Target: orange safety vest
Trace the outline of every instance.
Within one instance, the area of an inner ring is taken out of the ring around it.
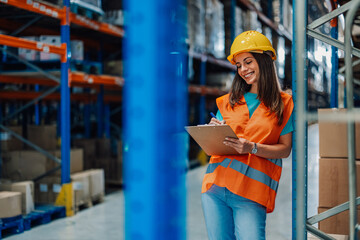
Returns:
[[[268,213],[273,212],[275,205],[275,198],[281,175],[282,167],[282,159],[268,159],[254,155],[254,154],[231,155],[222,155],[224,156],[213,155],[210,160],[202,185],[202,193],[206,192],[214,184],[226,188],[233,193],[256,202],[266,207]],[[284,104],[283,119],[281,126],[277,124],[278,120],[275,114],[269,114],[269,110],[262,102],[256,109],[250,119],[247,104],[238,104],[232,109],[229,103],[229,93],[216,99],[218,108],[223,118],[239,137],[244,138],[252,142],[271,145],[278,143],[281,132],[291,115],[294,106],[291,96],[282,92],[281,96]],[[240,102],[245,102],[244,96]]]

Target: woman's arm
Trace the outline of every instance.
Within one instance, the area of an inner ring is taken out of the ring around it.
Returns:
[[[288,157],[290,155],[292,143],[292,134],[290,131],[290,133],[280,136],[278,144],[270,145],[257,143],[257,147],[258,151],[255,155],[262,157],[271,159],[284,158]],[[251,142],[243,138],[236,139],[234,138],[229,138],[225,139],[224,144],[234,148],[239,154],[243,154],[250,153],[253,148],[255,142]]]

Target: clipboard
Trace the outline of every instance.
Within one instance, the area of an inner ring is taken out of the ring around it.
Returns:
[[[234,138],[238,138],[234,131],[233,131],[229,125],[209,125],[187,126],[185,128],[186,130],[197,143],[204,151],[208,156],[215,155],[237,155],[239,154],[236,150],[231,147],[224,145],[223,142],[226,137]]]

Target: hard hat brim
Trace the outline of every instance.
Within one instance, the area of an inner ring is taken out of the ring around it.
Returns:
[[[254,48],[245,49],[241,50],[229,55],[227,58],[227,59],[231,64],[235,65],[237,63],[234,60],[235,56],[241,53],[249,52],[250,53],[265,53],[269,52],[273,53],[271,55],[272,60],[276,61],[275,60],[277,59],[275,51],[272,47],[268,47],[264,46],[265,47],[261,47],[261,49],[252,49]]]

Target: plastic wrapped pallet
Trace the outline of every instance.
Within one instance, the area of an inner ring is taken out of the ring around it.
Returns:
[[[89,183],[90,179],[89,178],[91,173],[89,172],[78,172],[80,173],[71,174],[71,178],[73,185],[74,192],[75,206],[79,206],[87,203],[92,200],[91,199],[90,194]]]
[[[217,58],[225,58],[225,37],[224,14],[224,5],[218,0],[206,0],[205,24],[206,44],[206,49],[209,54],[211,54]]]
[[[187,5],[188,11],[188,40],[190,51],[203,52],[205,51],[205,5],[204,0],[189,0]]]
[[[91,169],[91,170],[84,171],[88,173],[89,173],[89,190],[92,200],[96,200],[103,197],[105,193],[105,187],[104,174],[104,170],[102,169]]]

